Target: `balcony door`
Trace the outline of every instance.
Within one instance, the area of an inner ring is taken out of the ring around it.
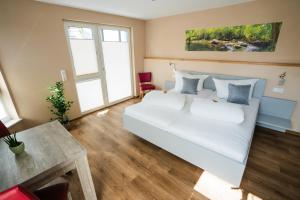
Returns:
[[[103,59],[106,77],[106,81],[108,100],[109,103],[117,102],[128,97],[133,96],[132,77],[132,69],[130,39],[130,29],[126,28],[115,27],[109,26],[100,26],[101,38],[101,44],[103,55]]]
[[[130,35],[130,29],[115,27],[100,26],[92,24],[75,23],[71,22],[65,22],[65,30],[70,53],[72,59],[73,71],[80,108],[81,112],[84,113],[90,112],[121,101],[133,97],[132,65],[131,58]]]

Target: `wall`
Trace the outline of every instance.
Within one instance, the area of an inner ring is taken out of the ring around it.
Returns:
[[[154,83],[159,86],[163,86],[164,81],[173,79],[171,70],[168,64],[168,60],[151,59],[148,57],[188,58],[220,60],[254,61],[261,62],[277,62],[300,63],[299,49],[300,43],[299,34],[300,36],[300,1],[296,0],[257,0],[257,1],[231,6],[203,11],[151,20],[146,22],[146,49],[145,70],[153,72]],[[217,27],[270,22],[276,21],[282,21],[283,23],[275,52],[203,52],[205,51],[191,52],[185,51],[185,30],[194,28]],[[300,102],[300,94],[299,90],[300,80],[300,67],[284,67],[280,66],[237,64],[209,62],[185,61],[174,61],[179,69],[183,69],[216,73],[258,77],[267,79],[267,85],[265,95],[270,96],[294,100]],[[284,86],[285,92],[282,94],[273,93],[272,88],[277,85],[278,75],[287,70],[287,80]],[[300,132],[300,107],[298,103],[292,119],[292,130]]]
[[[145,22],[140,20],[83,10],[53,5],[27,0],[1,0],[0,5],[0,66],[3,71],[19,114],[23,119],[24,128],[26,128],[48,121],[51,116],[45,99],[48,94],[47,87],[60,79],[59,72],[61,68],[67,70],[68,80],[65,84],[65,90],[67,98],[75,101],[70,112],[71,118],[79,117],[80,113],[72,71],[70,58],[64,31],[63,19],[101,24],[116,25],[120,26],[131,27],[133,31],[133,37],[134,43],[133,48],[135,72],[143,71]]]

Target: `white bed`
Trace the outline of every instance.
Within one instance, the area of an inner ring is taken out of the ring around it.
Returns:
[[[145,101],[126,108],[123,116],[125,128],[133,133],[195,165],[216,175],[235,186],[239,186],[241,181],[246,164],[254,130],[259,106],[259,98],[252,98],[249,102],[248,106],[243,106],[245,117],[244,121],[240,124],[231,123],[193,116],[189,110],[191,104],[195,98],[202,98],[213,99],[216,95],[215,91],[208,89],[204,89],[196,95],[186,95],[186,102],[183,108],[179,111],[158,106],[148,105]]]
[[[193,98],[214,98],[214,91],[207,92],[206,90],[204,94],[201,91],[199,95],[187,95],[188,101],[182,110],[178,111],[171,109],[158,106],[148,105],[147,103],[143,102],[127,107],[124,114],[141,121],[166,131],[191,142],[197,145],[200,145],[215,152],[242,163],[247,155],[251,141],[259,105],[259,99],[253,98],[250,101],[248,106],[244,106],[245,115],[245,119],[243,123],[237,124],[220,121],[198,117],[196,117],[188,111]]]

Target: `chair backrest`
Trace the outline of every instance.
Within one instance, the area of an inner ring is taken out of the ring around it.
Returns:
[[[5,125],[3,124],[1,120],[0,121],[0,138],[5,137],[9,135],[10,135],[9,131]]]
[[[28,191],[24,188],[20,186],[15,186],[11,188],[2,192],[0,192],[0,200],[14,200],[12,199],[21,200],[39,200],[39,198],[35,196],[35,195]]]
[[[138,73],[139,77],[139,79],[140,83],[149,82],[151,82],[152,77],[152,73],[150,72],[140,72],[142,73]]]

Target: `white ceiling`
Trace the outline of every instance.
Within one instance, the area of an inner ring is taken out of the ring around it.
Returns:
[[[60,5],[77,8],[102,12],[124,16],[148,20],[146,19],[151,19],[179,14],[208,9],[227,6],[230,5],[248,2],[254,0],[153,0],[90,0],[37,0],[37,1]]]

